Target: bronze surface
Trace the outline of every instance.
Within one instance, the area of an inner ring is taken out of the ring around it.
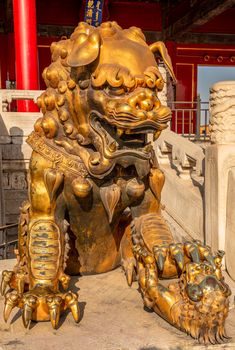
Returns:
[[[164,175],[158,166],[152,145],[147,142],[147,134],[152,133],[156,139],[172,117],[170,109],[162,105],[157,95],[165,85],[153,54],[158,54],[163,60],[175,81],[171,60],[162,41],[148,46],[140,29],[133,27],[124,30],[114,22],[107,22],[96,28],[80,22],[70,39],[51,44],[52,62],[43,74],[48,89],[38,98],[38,105],[44,114],[36,123],[28,141],[33,150],[29,172],[29,200],[22,205],[19,226],[19,245],[17,257],[18,261],[14,271],[3,271],[1,290],[5,297],[5,321],[9,317],[11,310],[16,306],[21,308],[24,325],[28,326],[31,320],[51,320],[52,326],[57,328],[61,312],[70,309],[76,322],[80,319],[76,293],[60,291],[59,284],[66,290],[69,285],[69,275],[107,272],[122,264],[129,285],[137,278],[145,306],[151,308],[170,323],[203,342],[216,342],[225,338],[224,323],[228,313],[229,288],[224,282],[221,272],[222,252],[217,253],[213,256],[209,248],[198,241],[179,243],[174,242],[170,231],[161,215],[161,191],[164,184]],[[179,281],[164,288],[159,279],[177,277]],[[11,290],[5,294],[8,285]]]

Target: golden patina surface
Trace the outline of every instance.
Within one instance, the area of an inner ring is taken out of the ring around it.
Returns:
[[[218,342],[226,338],[224,324],[228,311],[229,288],[224,282],[221,272],[222,253],[218,252],[213,256],[209,248],[198,241],[175,243],[171,233],[161,215],[161,191],[164,184],[164,175],[158,166],[151,143],[147,142],[147,134],[152,133],[156,139],[171,118],[171,111],[159,101],[158,92],[162,90],[164,82],[155,59],[155,53],[164,61],[173,80],[175,79],[170,58],[163,42],[158,42],[148,46],[141,30],[135,27],[124,30],[114,22],[107,22],[96,28],[80,22],[70,39],[51,44],[52,64],[42,72],[48,89],[37,99],[44,116],[35,123],[34,132],[27,139],[33,150],[29,172],[29,200],[22,205],[19,226],[19,246],[17,255],[18,261],[14,271],[4,271],[1,287],[2,293],[6,295],[4,316],[7,321],[13,306],[22,308],[23,321],[26,328],[31,320],[50,320],[55,329],[58,325],[60,314],[68,308],[72,311],[75,321],[79,321],[79,310],[76,293],[59,291],[59,283],[66,290],[69,284],[69,275],[76,274],[101,273],[112,269],[122,264],[129,286],[137,277],[145,306],[150,308],[176,327],[205,342]],[[178,282],[171,283],[165,288],[158,280],[178,276]],[[5,293],[8,285],[12,290]]]

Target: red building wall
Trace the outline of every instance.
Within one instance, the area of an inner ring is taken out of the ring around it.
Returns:
[[[14,41],[14,37],[13,33],[8,33],[10,34],[0,34],[0,44],[1,42],[0,49],[0,88],[5,88],[6,86],[6,80],[8,79],[14,81],[15,79],[15,56]]]
[[[156,2],[147,2],[143,3],[138,1],[124,2],[126,1],[116,1],[114,2],[110,2],[108,6],[105,6],[104,11],[103,20],[117,21],[120,26],[126,28],[133,26],[139,27],[143,30],[150,31],[161,31],[162,27],[161,11],[160,4]]]
[[[174,70],[176,75],[177,81],[175,96],[175,101],[185,101],[192,102],[192,104],[177,104],[177,108],[186,108],[191,106],[192,110],[196,108],[196,104],[194,103],[197,99],[197,86],[198,66],[235,66],[235,46],[222,45],[196,44],[179,44],[171,42],[166,43],[169,52],[172,58]],[[191,130],[188,125],[185,132],[195,132],[196,126],[196,113],[192,112],[191,115]],[[182,115],[178,112],[178,124],[175,130],[175,124],[173,119],[173,131],[182,132],[181,123],[182,125]],[[189,114],[185,113],[184,117],[189,119]]]
[[[235,50],[235,46],[197,44],[182,44],[174,42],[166,42],[171,57],[178,82],[175,97],[177,101],[195,101],[197,94],[197,73],[198,65],[234,65]],[[160,32],[162,29],[161,8],[159,2],[145,2],[133,1],[129,2],[121,1],[110,2],[105,1],[103,12],[103,20],[115,20],[124,28],[134,25],[139,27],[147,31],[156,31]],[[71,1],[41,0],[37,2],[37,23],[43,25],[53,25],[76,26],[79,21],[83,20],[85,1],[69,0]],[[0,87],[5,88],[6,79],[15,80],[14,38],[13,34],[0,34]],[[206,32],[235,33],[234,19],[235,13],[235,8],[232,8],[204,25],[197,28],[197,32]],[[50,46],[51,42],[61,39],[58,37],[38,37],[39,70],[40,80],[40,89],[45,88],[41,75],[44,68],[50,64]],[[180,18],[183,9],[177,8],[172,17],[167,18],[168,23],[172,23],[175,19]],[[185,1],[185,6],[188,6],[189,1]],[[184,5],[183,1],[180,6]],[[193,124],[195,128],[195,120]]]
[[[105,3],[103,11],[103,21],[109,20],[116,21],[124,28],[132,26],[138,26],[144,30],[157,31],[161,31],[161,11],[159,3],[151,2],[142,3],[137,1],[128,2],[120,1],[114,1],[116,2]],[[71,1],[41,0],[37,2],[37,23],[43,25],[59,25],[76,27],[77,23],[83,20],[84,16],[85,1],[69,0]],[[9,34],[0,34],[0,88],[6,88],[6,79],[15,80],[15,67],[14,44],[14,38],[13,33]],[[60,37],[38,37],[39,72],[40,78],[40,88],[45,88],[41,75],[44,68],[50,64],[50,44],[54,41],[60,40]]]

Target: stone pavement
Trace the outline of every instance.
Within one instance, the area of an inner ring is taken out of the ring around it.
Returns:
[[[75,324],[70,313],[63,316],[58,330],[53,330],[49,322],[37,323],[32,322],[29,330],[25,330],[22,323],[20,311],[14,310],[7,324],[3,321],[2,313],[3,307],[3,296],[0,300],[0,350],[168,350],[187,350],[192,349],[196,350],[203,349],[211,350],[224,349],[235,349],[235,309],[231,308],[227,323],[227,333],[234,338],[227,344],[204,347],[199,345],[191,338],[168,324],[154,313],[146,312],[143,308],[141,297],[137,289],[137,282],[130,289],[127,285],[121,269],[117,269],[108,273],[97,275],[78,278],[73,278],[71,285],[75,284],[74,290],[79,290],[79,300],[82,311],[81,319],[79,324]],[[6,268],[10,269],[15,263],[14,259],[6,261],[0,261],[0,271]]]

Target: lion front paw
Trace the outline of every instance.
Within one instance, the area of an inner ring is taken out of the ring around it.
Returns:
[[[61,313],[67,309],[71,310],[75,322],[78,322],[80,313],[78,303],[78,296],[70,291],[66,293],[54,292],[44,287],[35,287],[34,289],[22,294],[15,290],[8,292],[5,296],[4,319],[6,323],[14,306],[22,309],[22,315],[23,323],[26,328],[29,326],[31,320],[36,321],[45,321],[50,320],[52,325],[55,330],[58,326],[59,320]]]

